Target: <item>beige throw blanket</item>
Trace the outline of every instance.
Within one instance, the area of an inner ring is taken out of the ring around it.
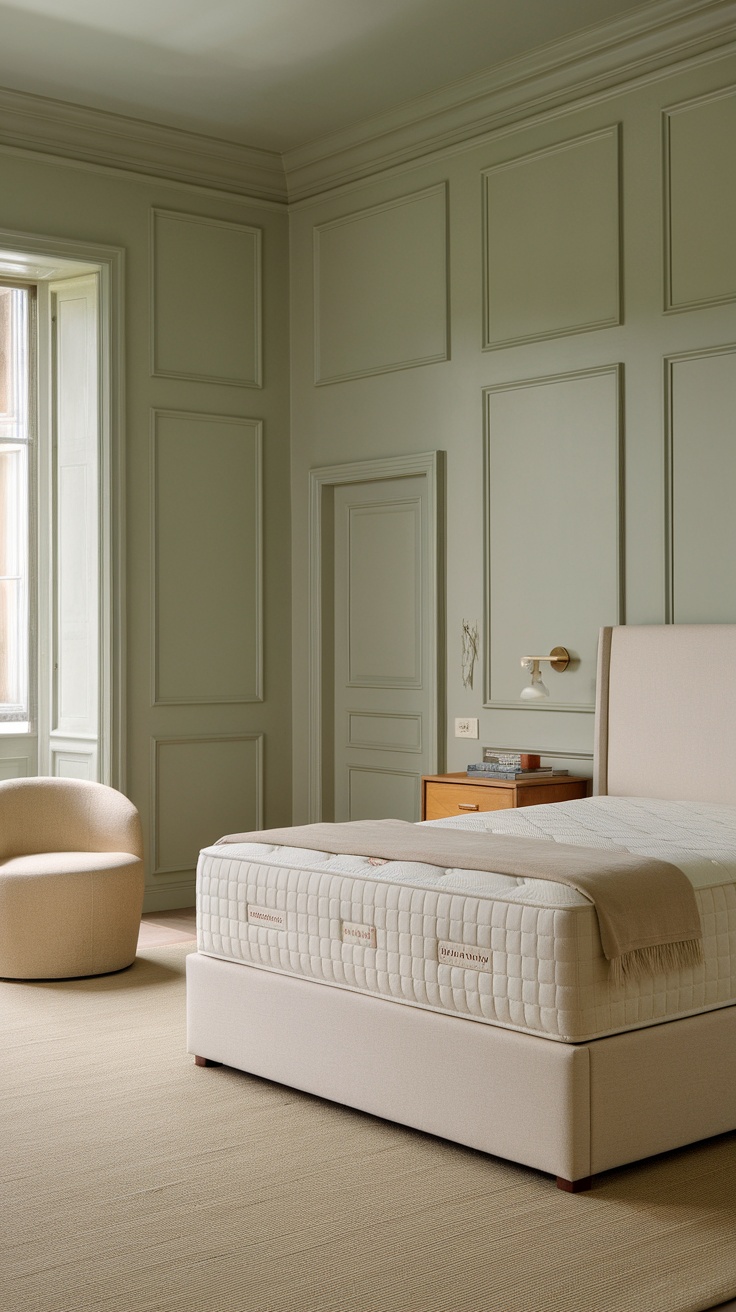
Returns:
[[[603,951],[610,964],[612,980],[617,983],[644,974],[696,965],[702,961],[702,929],[693,887],[681,869],[661,860],[634,855],[622,849],[600,849],[508,835],[419,826],[407,821],[390,820],[324,823],[225,836],[218,843],[261,843],[401,861],[420,862],[442,867],[478,870],[523,878],[543,879],[571,886],[595,904]]]

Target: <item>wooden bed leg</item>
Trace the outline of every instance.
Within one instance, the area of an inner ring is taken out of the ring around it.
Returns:
[[[590,1189],[594,1178],[592,1177],[586,1177],[571,1181],[561,1177],[556,1178],[557,1188],[566,1192],[575,1193],[586,1191]]]
[[[198,1055],[194,1056],[195,1065],[202,1067],[216,1067],[223,1064]]]

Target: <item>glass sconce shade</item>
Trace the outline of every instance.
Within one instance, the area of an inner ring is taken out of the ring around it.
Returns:
[[[523,663],[527,669],[531,666],[531,681],[522,691],[520,695],[521,699],[526,701],[543,700],[549,698],[549,691],[541,677],[539,662],[536,660]]]
[[[524,669],[531,670],[531,680],[529,685],[523,689],[520,695],[521,699],[526,701],[535,700],[542,700],[550,697],[549,691],[542,680],[540,670],[540,662],[549,661],[551,669],[561,673],[568,668],[571,659],[569,651],[563,647],[558,646],[551,649],[550,655],[529,655],[521,657],[521,664]]]

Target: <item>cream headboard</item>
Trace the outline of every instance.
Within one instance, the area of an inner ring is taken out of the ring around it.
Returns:
[[[597,683],[594,793],[736,804],[736,625],[695,625],[621,626],[600,630]]]

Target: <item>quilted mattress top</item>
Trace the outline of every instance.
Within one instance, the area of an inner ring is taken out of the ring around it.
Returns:
[[[667,861],[682,869],[696,889],[736,882],[736,807],[653,799],[600,797],[423,822],[425,827],[458,828],[519,835],[602,849],[617,848]],[[563,907],[586,904],[587,898],[564,884],[469,870],[450,869],[414,862],[391,862],[377,866],[371,857],[335,855],[321,851],[262,844],[229,844],[225,850],[216,845],[203,851],[214,856],[247,859],[270,865],[317,869],[336,874],[362,874],[380,882],[445,889],[528,904]]]

